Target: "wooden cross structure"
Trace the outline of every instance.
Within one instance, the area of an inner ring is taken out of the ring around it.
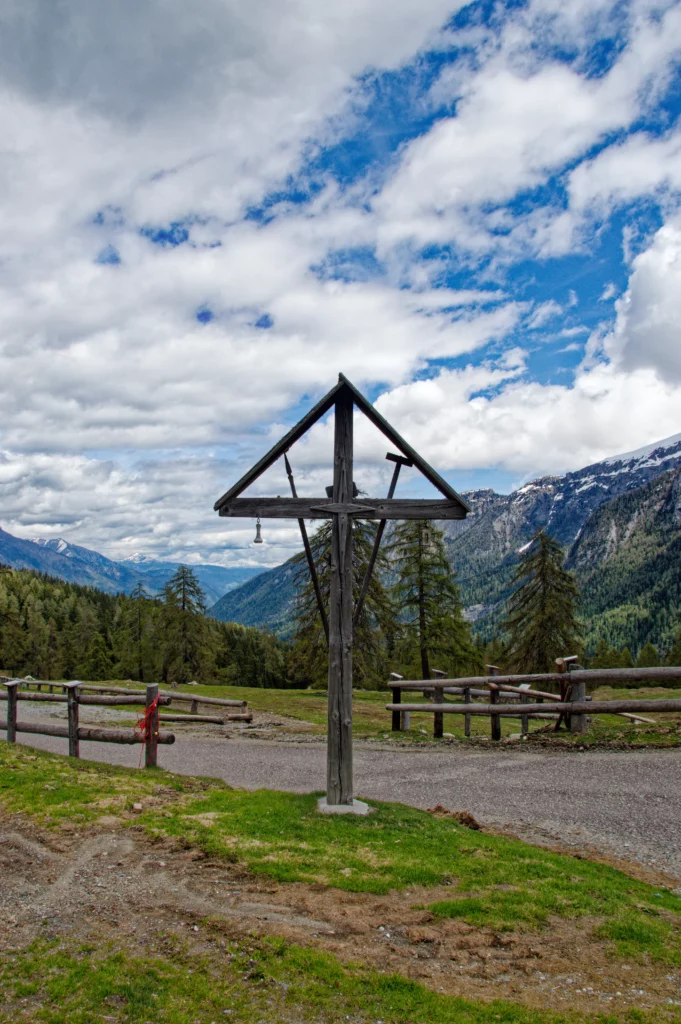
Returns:
[[[425,460],[405,441],[343,374],[339,374],[338,383],[254,466],[216,502],[214,508],[220,516],[255,518],[296,518],[299,523],[312,580],[329,648],[328,683],[327,805],[353,805],[352,728],[352,662],[353,628],[367,592],[386,521],[409,519],[463,519],[470,510],[469,506]],[[297,495],[287,452],[322,417],[333,408],[335,413],[333,483],[325,498],[306,498]],[[381,431],[401,454],[385,456],[396,465],[387,498],[359,498],[353,479],[353,416],[354,406]],[[307,519],[329,519],[333,520],[329,611],[324,606],[305,526]],[[357,604],[353,610],[352,563],[352,517],[379,521],[373,551]],[[241,497],[242,493],[283,455],[292,497]],[[401,465],[415,466],[444,497],[437,499],[395,499],[394,494]]]

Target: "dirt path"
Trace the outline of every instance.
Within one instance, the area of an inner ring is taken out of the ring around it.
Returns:
[[[597,850],[616,857],[632,860],[681,880],[681,750],[667,750],[558,752],[509,748],[494,750],[466,749],[459,745],[421,750],[398,749],[359,743],[355,747],[355,792],[365,798],[400,801],[423,809],[439,803],[453,810],[466,809],[485,824],[500,828],[534,842],[554,843]],[[222,778],[231,785],[251,789],[266,787],[299,792],[323,789],[325,780],[325,747],[322,742],[282,743],[254,739],[179,735],[174,746],[159,748],[160,765],[176,773]],[[139,749],[84,742],[81,753],[90,759],[134,767],[138,765]],[[64,754],[65,741],[31,736],[32,745]]]
[[[504,998],[543,1008],[569,1008],[592,1013],[602,1009],[649,1008],[679,1005],[680,972],[646,964],[615,961],[602,941],[595,937],[589,921],[552,920],[540,933],[500,933],[454,920],[435,920],[422,903],[451,895],[451,889],[422,891],[417,888],[384,896],[345,892],[301,883],[279,884],[253,877],[233,864],[209,858],[168,841],[154,842],[136,828],[89,827],[86,839],[77,828],[45,833],[17,815],[0,820],[0,952],[23,948],[37,936],[63,938],[96,946],[101,942],[143,953],[164,952],[164,944],[180,939],[193,950],[221,959],[229,937],[268,933],[326,949],[346,961],[370,963],[374,968],[413,978],[438,991],[474,999]]]

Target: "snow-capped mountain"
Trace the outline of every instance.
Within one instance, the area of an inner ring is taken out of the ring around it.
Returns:
[[[548,476],[529,482],[510,494],[500,495],[488,489],[465,493],[473,511],[464,521],[444,523],[452,565],[458,570],[463,600],[471,620],[477,621],[489,616],[505,597],[516,559],[539,528],[547,528],[566,549],[571,549],[590,517],[600,506],[624,493],[640,488],[667,470],[681,465],[681,433],[633,452],[617,455],[562,476]]]
[[[16,568],[33,569],[71,582],[94,587],[109,593],[129,593],[141,582],[150,595],[160,594],[180,563],[163,561],[141,554],[130,556],[121,562],[114,561],[93,550],[72,543],[62,538],[27,540],[15,537],[0,529],[0,563]],[[206,597],[207,606],[211,606],[230,590],[249,580],[263,570],[250,567],[226,567],[208,564],[192,566]]]

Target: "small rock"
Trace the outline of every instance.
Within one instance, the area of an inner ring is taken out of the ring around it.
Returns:
[[[144,806],[140,803],[134,803],[132,808],[133,812],[138,813],[142,812]]]

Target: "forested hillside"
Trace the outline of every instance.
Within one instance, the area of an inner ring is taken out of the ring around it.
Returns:
[[[627,647],[635,653],[650,641],[663,651],[670,648],[681,623],[681,467],[664,473],[651,482],[601,506],[589,520],[569,554],[567,566],[575,571],[582,595],[581,614],[587,626],[585,637],[587,648],[594,650],[600,639],[615,648]]]
[[[112,595],[31,572],[0,567],[0,670],[19,675],[30,674],[40,679],[127,679],[169,682],[194,680],[259,686],[286,685],[286,647],[271,634],[238,625],[218,622],[193,609],[176,585],[169,584],[162,600],[150,599],[139,589],[135,596]]]

